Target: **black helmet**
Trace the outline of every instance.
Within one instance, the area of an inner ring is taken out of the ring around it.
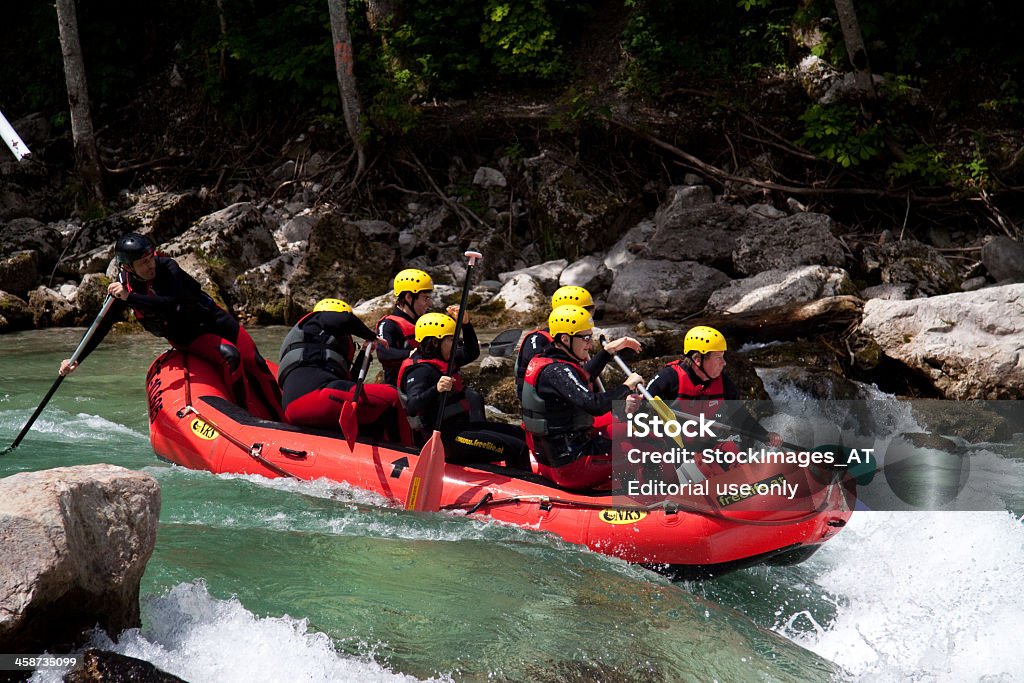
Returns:
[[[123,236],[118,239],[115,247],[115,256],[119,265],[131,265],[134,261],[144,257],[154,252],[154,246],[150,239],[142,235],[135,233],[130,233]]]

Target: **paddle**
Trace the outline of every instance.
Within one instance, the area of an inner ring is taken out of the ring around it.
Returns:
[[[441,392],[435,427],[430,438],[421,450],[419,459],[413,475],[405,506],[407,510],[426,511],[435,511],[439,510],[444,478],[444,450],[441,438],[441,429],[445,405],[449,392]],[[471,273],[475,262],[483,256],[477,251],[467,251],[464,255],[468,258],[467,270],[463,286],[452,346],[448,362],[446,376],[453,375],[459,338],[465,313]]]
[[[514,350],[522,334],[522,329],[509,329],[500,333],[489,342],[485,344],[489,350],[489,355],[499,357],[509,356]]]
[[[663,421],[676,421],[676,413],[659,397],[652,396],[648,391],[643,383],[637,385],[644,397]],[[700,482],[707,478],[694,464],[683,462],[676,471],[681,471],[692,482]],[[611,354],[621,370],[628,376],[633,372],[622,359],[616,354]],[[681,434],[677,434],[672,437],[680,448],[685,448]]]
[[[354,445],[358,435],[357,405],[369,364],[370,360],[371,342],[368,341],[364,343],[362,351],[363,357],[352,400],[343,403],[339,419],[339,424],[350,450],[354,450]]]
[[[10,446],[0,453],[2,455],[13,451],[20,443],[64,380],[66,375],[59,375],[41,402]],[[114,297],[108,294],[99,313],[82,338],[78,346],[70,358],[70,363],[75,363],[88,343],[94,335],[99,325],[113,303]]]

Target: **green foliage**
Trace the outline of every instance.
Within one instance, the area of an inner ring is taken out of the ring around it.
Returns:
[[[511,76],[533,76],[543,79],[551,79],[564,73],[565,69],[563,50],[557,41],[557,28],[548,9],[546,0],[517,0],[513,1],[487,0],[484,9],[484,21],[480,33],[481,44],[490,50],[493,63],[500,73]]]
[[[942,185],[950,179],[950,168],[945,159],[946,155],[928,144],[918,144],[906,150],[905,157],[891,164],[886,171],[886,176],[892,185],[901,182],[922,182],[926,185],[933,186]]]
[[[865,121],[856,107],[849,105],[836,105],[828,106],[812,104],[801,117],[804,127],[804,132],[798,142],[816,155],[835,162],[846,168],[857,166],[868,160],[876,158],[885,147],[886,130],[876,121]]]
[[[793,10],[779,0],[739,0],[733,3],[711,3],[692,0],[624,0],[631,13],[621,41],[629,59],[625,85],[630,89],[647,92],[652,88],[659,89],[685,72],[691,72],[707,78],[734,77],[738,74],[750,75],[766,65],[772,66],[785,63],[787,56],[788,26]]]

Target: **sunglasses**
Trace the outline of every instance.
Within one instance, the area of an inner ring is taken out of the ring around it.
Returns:
[[[591,334],[586,334],[584,335],[573,335],[575,339],[576,338],[583,340],[583,341],[588,343],[592,341],[593,335]]]

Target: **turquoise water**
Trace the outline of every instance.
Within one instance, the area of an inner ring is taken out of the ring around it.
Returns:
[[[0,459],[0,475],[59,466],[105,462],[150,472],[162,484],[163,506],[156,548],[143,580],[143,627],[104,645],[143,658],[190,681],[393,680],[437,678],[456,681],[677,680],[763,681],[880,680],[1024,680],[1024,655],[1018,645],[1024,598],[1016,587],[1024,557],[1024,532],[1019,513],[857,513],[845,531],[799,567],[751,569],[709,583],[670,583],[658,575],[535,532],[453,515],[416,515],[389,506],[376,495],[324,481],[305,483],[190,471],[158,461],[148,443],[144,372],[165,343],[150,336],[110,337],[63,385],[19,449]],[[0,446],[10,443],[53,381],[60,358],[70,355],[83,330],[40,331],[0,336]],[[1024,467],[1018,459],[986,452],[994,470],[1014,480],[1024,479]],[[259,346],[271,355],[286,330],[275,328],[253,331]]]

